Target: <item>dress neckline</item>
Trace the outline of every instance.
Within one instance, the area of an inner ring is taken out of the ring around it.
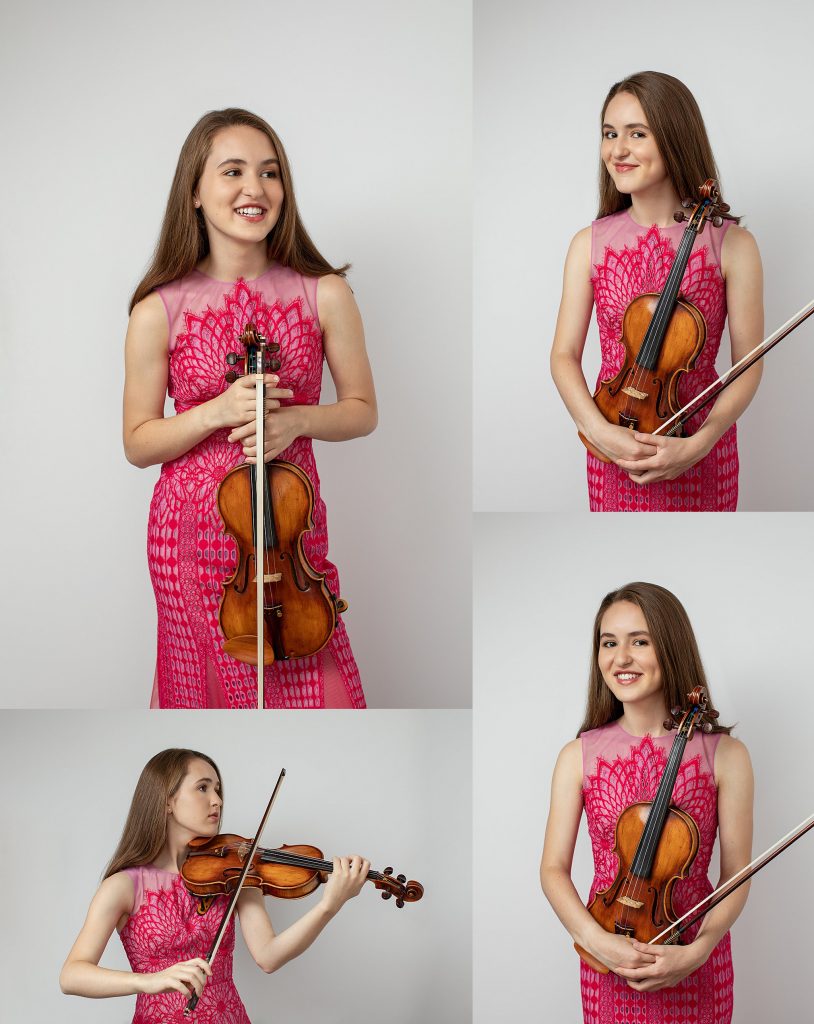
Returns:
[[[196,266],[191,273],[198,275],[206,280],[216,283],[226,285],[234,285],[239,281],[243,281],[247,284],[252,284],[261,280],[269,274],[276,268],[277,264],[273,262],[262,274],[255,278],[249,279],[241,276],[233,280],[226,280],[216,278],[199,270]]]
[[[676,222],[672,224],[663,227],[655,224],[647,225],[640,224],[633,218],[630,207],[626,207],[623,212],[634,226],[639,229],[645,231],[651,230],[654,226],[659,231],[667,231],[676,229],[676,228],[684,230],[684,224]]]
[[[672,736],[672,733],[666,733],[659,735],[654,735],[649,732],[641,736],[631,733],[621,725],[620,719],[616,719],[613,723],[622,733],[632,739],[642,740],[648,737],[652,740],[659,740],[666,739]]]

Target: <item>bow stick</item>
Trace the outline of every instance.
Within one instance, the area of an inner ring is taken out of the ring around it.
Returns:
[[[726,388],[811,315],[814,311],[814,299],[794,316],[743,357],[728,370],[691,400],[680,410],[651,432],[655,435],[674,436],[681,426],[717,397]]]
[[[250,869],[252,861],[259,844],[261,837],[286,771],[282,769],[267,806],[246,859],[236,887],[233,892],[226,910],[211,947],[205,959],[211,965],[215,957],[235,908],[239,894]],[[194,993],[189,999],[184,1010],[184,1016],[189,1017],[199,1001],[198,995]],[[260,663],[262,668],[262,658]]]
[[[255,380],[256,398],[256,451],[255,474],[255,548],[256,598],[257,666],[258,708],[264,709],[264,643],[265,621],[264,613],[265,587],[265,539],[264,535],[265,513],[264,503],[265,491],[264,431],[265,395],[264,381],[265,359],[265,346],[261,345],[258,350]]]
[[[668,936],[663,944],[675,944],[682,933],[688,929],[716,905],[722,901],[773,859],[789,847],[814,826],[814,814],[795,828],[712,892],[651,940],[651,945]]]

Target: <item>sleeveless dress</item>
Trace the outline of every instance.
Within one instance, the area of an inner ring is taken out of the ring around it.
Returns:
[[[613,882],[618,869],[618,858],[614,853],[616,822],[621,812],[632,803],[654,799],[675,736],[635,737],[625,732],[617,722],[581,734],[583,762],[583,798],[596,871],[587,902]],[[733,978],[729,933],[725,934],[705,964],[674,987],[652,992],[639,992],[630,988],[625,980],[612,973],[603,976],[581,961],[581,991],[585,1024],[730,1024],[732,1018]],[[720,734],[705,735],[699,729],[685,747],[671,802],[691,815],[700,830],[700,846],[687,878],[676,882],[673,891],[673,908],[678,917],[714,889],[706,876],[717,831],[717,790],[713,775],[714,758]],[[701,925],[701,921],[683,934],[684,943],[693,941]]]
[[[623,316],[627,305],[640,294],[661,292],[671,268],[686,225],[641,227],[626,210],[592,222],[592,264],[594,274],[592,281],[601,348],[602,362],[597,383],[614,377],[624,362],[624,348],[620,342]],[[736,427],[733,423],[703,460],[675,479],[642,485],[633,482],[626,472],[613,463],[604,464],[588,451],[587,466],[590,511],[735,511],[738,492],[738,463]],[[715,362],[726,317],[725,285],[720,271],[722,243],[731,221],[725,221],[719,229],[707,222],[702,233],[697,236],[682,280],[680,295],[693,303],[703,314],[707,327],[707,339],[693,370],[680,376],[678,391],[681,407],[716,379]],[[688,422],[684,429],[689,435],[697,431],[711,411],[712,403]]]
[[[196,901],[187,891],[179,874],[148,865],[124,869],[134,883],[134,906],[120,936],[132,970],[137,973],[157,973],[177,963],[197,957],[206,958],[229,902],[225,897],[217,897],[205,915],[198,915]],[[234,916],[227,927],[212,968],[212,974],[192,1015],[185,1018],[183,1013],[188,998],[176,991],[138,995],[132,1024],[251,1024],[232,979],[233,953],[235,942]]]
[[[237,561],[236,544],[224,531],[217,505],[217,489],[227,471],[244,461],[241,445],[227,441],[229,430],[222,428],[173,461],[163,464],[150,507],[148,530],[148,559],[158,612],[157,665],[152,705],[164,708],[251,708],[257,706],[256,668],[225,655],[218,620],[223,581],[233,574]],[[228,388],[226,354],[243,351],[238,339],[249,322],[280,347],[279,387],[295,392],[283,405],[319,404],[324,354],[316,301],[317,279],[304,277],[290,269],[275,265],[255,281],[220,282],[195,271],[156,290],[165,304],[169,325],[169,393],[179,414],[219,395]],[[343,707],[365,707],[359,673],[340,617],[333,636],[324,650],[310,657],[277,662],[265,668],[265,707]],[[278,457],[302,467],[315,489],[314,528],[303,536],[304,551],[317,572],[327,572],[327,583],[334,594],[341,595],[336,567],[328,559],[326,511],[320,492],[311,438],[299,437]]]

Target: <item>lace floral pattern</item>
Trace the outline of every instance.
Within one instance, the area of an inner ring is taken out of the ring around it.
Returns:
[[[169,885],[145,890],[141,904],[122,930],[120,937],[132,969],[135,973],[156,973],[182,961],[205,956],[211,946],[227,905],[225,898],[219,898],[205,915],[198,915],[194,900],[186,890],[180,876],[172,877]],[[212,969],[212,974],[191,1017],[183,1017],[187,998],[177,991],[137,996],[134,1024],[251,1024],[232,980],[233,953],[235,942],[234,918],[228,925]]]
[[[623,314],[631,301],[641,294],[661,292],[675,259],[675,229],[645,228],[635,224],[626,211],[593,223],[594,276],[592,280],[603,363],[596,383],[612,378],[621,368],[625,356],[621,340]],[[734,424],[702,461],[676,479],[643,486],[632,482],[626,473],[613,464],[604,464],[588,452],[587,470],[591,511],[731,511],[736,509],[738,468],[736,433]],[[707,324],[707,339],[694,369],[680,378],[679,395],[682,406],[716,379],[715,363],[726,318],[725,286],[720,271],[720,247],[724,231],[707,226],[703,237],[709,238],[709,245],[697,241],[682,279],[680,294],[699,308]],[[711,405],[687,424],[688,434],[697,431],[709,413]]]
[[[596,870],[587,902],[600,890],[607,888],[616,876],[619,861],[613,852],[617,818],[629,804],[654,799],[673,738],[630,737],[616,723],[583,735],[583,799]],[[611,973],[602,975],[581,963],[581,989],[585,1024],[668,1024],[730,1024],[732,1013],[732,970],[729,934],[725,935],[705,964],[675,987],[645,994],[631,989],[624,980]],[[717,792],[711,767],[717,737],[702,739],[699,734],[686,748],[673,793],[672,803],[691,815],[699,829],[700,845],[687,878],[676,883],[673,892],[673,908],[678,916],[688,910],[712,889],[707,873],[717,830]],[[691,942],[701,924],[686,932],[684,942]]]
[[[244,460],[240,446],[227,441],[228,429],[214,433],[181,457],[164,465],[153,495],[148,526],[148,558],[158,611],[157,695],[160,707],[253,707],[257,704],[255,670],[225,655],[217,619],[224,580],[233,573],[237,558],[235,542],[225,534],[216,503],[218,486],[227,472]],[[171,351],[168,388],[179,414],[224,392],[227,353],[239,350],[239,337],[248,322],[254,323],[260,332],[280,343],[280,388],[290,388],[295,394],[282,404],[318,404],[320,396],[323,355],[321,332],[305,296],[303,280],[292,271],[280,268],[250,284],[240,280],[230,286],[193,274],[167,288],[184,311]],[[324,707],[323,652],[313,657],[272,664],[265,670],[265,702],[267,707]],[[303,537],[306,555],[317,570],[325,573],[332,592],[340,594],[337,570],[328,559],[327,522],[310,438],[297,438],[280,458],[300,466],[315,488],[314,528]],[[341,619],[325,652],[335,659],[353,707],[365,707],[361,681]],[[277,285],[289,296],[283,300],[275,293]]]

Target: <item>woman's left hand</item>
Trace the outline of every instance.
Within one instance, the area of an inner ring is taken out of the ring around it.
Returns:
[[[666,437],[633,431],[634,439],[654,446],[656,450],[655,454],[647,458],[634,461],[616,460],[616,464],[626,471],[633,482],[642,485],[664,480],[674,479],[699,462],[710,451],[697,434],[690,437]]]
[[[276,458],[300,436],[304,433],[302,410],[303,406],[286,406],[272,411],[266,414],[264,428],[264,462],[267,463]],[[255,423],[251,422],[243,427],[234,429],[228,436],[229,441],[242,443],[243,451],[246,461],[252,463],[256,461],[257,447],[256,442]]]
[[[695,943],[686,946],[646,944],[633,940],[632,945],[638,952],[650,954],[656,958],[655,963],[636,968],[618,968],[613,972],[627,980],[629,987],[638,991],[653,991],[674,986],[700,967],[707,959],[706,951],[699,950]]]

